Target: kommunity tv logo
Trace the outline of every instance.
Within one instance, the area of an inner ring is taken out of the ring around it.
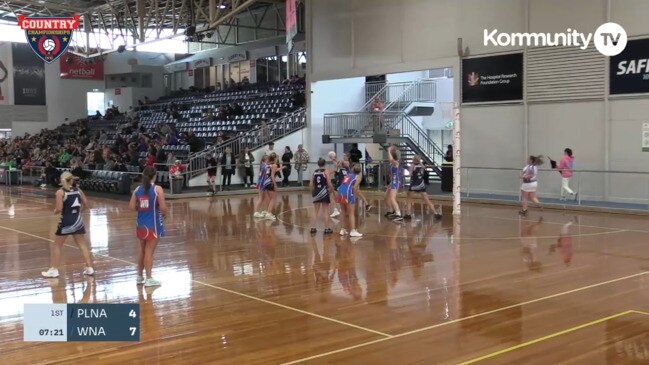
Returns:
[[[510,33],[500,32],[496,29],[490,30],[484,28],[484,36],[483,40],[485,46],[539,46],[543,47],[560,46],[567,46],[578,47],[583,50],[588,48],[593,42],[598,51],[605,56],[615,56],[621,53],[625,49],[627,42],[627,34],[623,27],[616,23],[609,22],[599,26],[594,33],[582,33],[575,29],[567,28],[565,33]]]

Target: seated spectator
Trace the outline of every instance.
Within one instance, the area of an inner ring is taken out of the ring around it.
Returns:
[[[182,164],[180,160],[176,160],[169,168],[169,173],[171,178],[183,178],[182,173],[187,170],[187,166]]]
[[[63,149],[61,154],[59,155],[58,160],[60,166],[63,167],[68,167],[70,159],[72,158],[72,156],[67,149]]]
[[[41,188],[45,188],[48,185],[55,187],[59,187],[59,180],[60,174],[58,170],[53,166],[50,161],[45,161],[45,167],[41,175]]]
[[[81,178],[85,177],[85,173],[80,163],[77,159],[72,159],[74,160],[71,160],[70,168],[71,168],[70,172],[75,176],[79,178]]]
[[[232,108],[233,112],[233,115],[239,115],[243,114],[243,110],[242,106],[237,103],[234,103]]]
[[[103,165],[103,170],[108,171],[114,171],[116,165],[114,159],[113,161],[113,156],[108,156],[105,160],[104,167]]]
[[[175,134],[176,133],[171,132],[166,135],[166,144],[169,145],[178,145],[179,143],[179,141]]]
[[[241,81],[241,84],[244,85],[249,85],[250,83],[249,78],[246,76],[245,75]]]
[[[113,171],[119,171],[124,172],[128,171],[128,170],[124,163],[122,159],[118,157],[115,162],[114,166]]]
[[[154,147],[150,147],[149,149],[145,163],[145,167],[154,167],[156,160],[156,150]]]
[[[146,104],[150,104],[151,101],[150,100],[147,95],[146,97],[145,95],[144,99],[144,103]]]
[[[137,112],[134,110],[132,106],[130,106],[128,111],[127,114],[127,118],[132,121],[133,120],[135,120],[138,116]]]

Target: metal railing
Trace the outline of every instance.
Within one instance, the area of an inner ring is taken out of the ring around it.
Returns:
[[[346,113],[326,114],[324,117],[324,134],[332,137],[349,138],[362,137],[369,138],[378,133],[382,133],[394,138],[403,138],[409,140],[408,146],[416,153],[421,154],[426,157],[437,166],[441,166],[444,154],[441,148],[429,138],[427,133],[420,128],[409,116],[402,112],[385,112],[383,113]]]
[[[562,198],[562,177],[557,169],[539,169],[538,176],[538,188],[537,193],[542,202],[551,202],[569,205],[592,206],[603,206],[645,210],[649,209],[649,172],[637,171],[573,170],[573,175],[570,179],[570,187],[577,195],[564,193],[565,202]],[[523,168],[477,167],[462,166],[462,194],[468,197],[515,201],[519,199],[521,185],[520,176]]]
[[[252,171],[252,185],[245,174],[245,166],[237,162],[231,165],[233,173],[230,179],[230,185],[225,185],[223,177],[223,166],[216,167],[214,182],[216,192],[233,191],[250,191],[256,187],[261,164],[257,162],[249,164]],[[362,159],[360,163],[363,177],[361,184],[364,190],[381,192],[386,190],[386,183],[391,180],[390,162],[385,160],[375,160],[368,163]],[[183,171],[168,180],[165,184],[169,183],[168,190],[171,194],[186,193],[208,193],[208,184],[206,179],[194,180],[192,186],[187,186],[192,177],[190,171]],[[313,174],[319,167],[317,162],[310,161],[304,164],[299,175],[295,163],[291,162],[291,167],[287,179],[288,183],[287,187],[308,187]],[[410,176],[409,172],[410,160],[404,159],[400,165],[400,185],[405,187],[410,184]],[[283,188],[284,174],[286,170],[282,168],[276,178],[277,188]],[[173,179],[183,181],[183,186],[180,192],[173,187]],[[332,162],[328,161],[324,169],[330,169],[334,167]],[[208,168],[196,172],[206,173]],[[431,175],[430,182],[435,179]]]
[[[386,83],[374,93],[374,95],[361,107],[361,111],[370,111],[371,106],[379,97],[384,102],[383,111],[403,111],[411,102],[432,102],[436,101],[436,89],[435,80],[425,79],[415,81],[392,83]],[[366,84],[366,94],[368,94],[368,88],[373,89],[379,88],[374,83]]]
[[[411,102],[434,102],[436,98],[435,80],[419,80],[408,85],[395,85],[395,91],[402,90],[400,94],[393,99],[388,101],[384,108],[384,112],[395,111],[404,111]]]
[[[194,155],[189,160],[189,172],[192,177],[204,172],[207,167],[207,158],[211,155],[218,155],[224,151],[228,146],[237,157],[246,146],[253,150],[261,147],[269,143],[303,128],[306,126],[306,108],[301,108],[264,126],[260,126],[241,134],[235,138],[223,142],[217,145],[213,145]]]
[[[381,94],[388,84],[386,81],[378,81],[374,82],[365,82],[365,103],[370,103],[374,100],[377,95]]]

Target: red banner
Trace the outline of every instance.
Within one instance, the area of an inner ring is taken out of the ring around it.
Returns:
[[[286,18],[285,22],[286,30],[287,44],[289,44],[289,53],[292,47],[292,41],[297,33],[297,11],[296,0],[286,0]]]
[[[74,79],[97,80],[104,80],[104,63],[101,57],[97,57],[88,59],[68,53],[60,58],[60,77],[63,79]]]

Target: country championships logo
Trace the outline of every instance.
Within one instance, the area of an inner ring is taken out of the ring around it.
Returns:
[[[508,33],[498,32],[498,29],[490,30],[484,29],[484,33],[483,42],[485,46],[540,46],[544,47],[559,46],[567,46],[578,47],[583,50],[587,49],[592,42],[597,50],[602,54],[606,56],[615,56],[621,53],[625,49],[627,42],[627,34],[623,27],[615,23],[609,22],[598,27],[594,33],[582,33],[574,29],[568,28],[564,33]]]
[[[78,29],[80,16],[76,15],[69,17],[28,17],[24,15],[18,15],[18,22],[21,29],[25,30],[26,36],[28,43],[36,54],[47,63],[51,63],[63,54],[71,42],[73,30]]]

